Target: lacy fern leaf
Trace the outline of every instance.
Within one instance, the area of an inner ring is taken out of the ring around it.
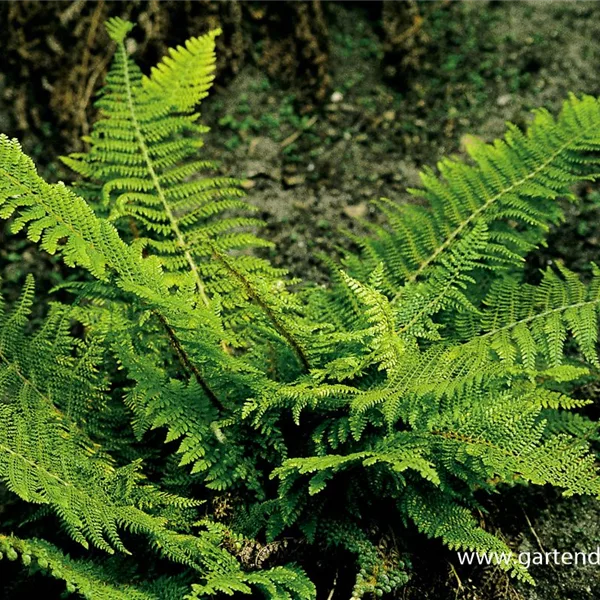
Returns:
[[[478,224],[485,224],[489,230],[489,240],[480,255],[485,257],[484,265],[491,268],[519,265],[527,252],[541,242],[550,225],[562,219],[562,211],[556,199],[570,196],[571,186],[578,181],[592,178],[599,172],[594,160],[588,160],[589,154],[599,151],[600,141],[597,127],[600,108],[595,98],[571,96],[556,120],[545,110],[536,111],[534,121],[525,134],[512,124],[505,138],[492,145],[479,144],[468,147],[476,166],[448,159],[439,162],[440,179],[429,169],[422,174],[423,190],[411,190],[414,195],[427,201],[428,207],[401,206],[385,201],[379,204],[388,218],[389,230],[380,230],[375,237],[362,240],[365,251],[360,265],[357,259],[349,259],[349,266],[361,273],[371,271],[379,261],[385,265],[386,291],[395,297],[404,283],[426,278],[429,272]]]
[[[241,345],[248,320],[263,315],[292,346],[306,365],[304,354],[282,323],[283,303],[275,301],[287,292],[279,284],[285,272],[246,252],[251,249],[271,246],[252,232],[263,223],[247,214],[256,210],[242,199],[243,194],[238,181],[232,178],[199,176],[209,170],[215,171],[217,164],[197,157],[207,127],[200,124],[195,107],[207,94],[214,76],[216,31],[188,40],[185,46],[174,49],[146,78],[127,54],[124,36],[129,28],[117,19],[110,21],[109,33],[118,46],[114,62],[97,105],[103,117],[95,124],[89,140],[91,148],[87,154],[77,154],[63,159],[68,166],[98,185],[98,203],[106,208],[110,222],[129,223],[145,248],[158,257],[173,281],[192,276],[200,304],[208,305],[211,297],[218,295],[229,334],[228,343]],[[255,310],[253,316],[248,315],[248,298]]]
[[[511,125],[504,140],[471,148],[471,163],[446,160],[423,174],[422,206],[378,202],[388,221],[357,241],[363,251],[345,257],[341,266],[326,258],[333,275],[328,287],[306,286],[297,292],[285,272],[251,253],[266,245],[235,178],[215,176],[217,165],[199,154],[207,128],[200,124],[197,108],[214,80],[216,31],[187,41],[145,76],[126,51],[131,23],[113,18],[106,25],[117,51],[97,105],[101,113],[88,139],[89,151],[63,159],[84,181],[71,186],[44,182],[17,142],[0,135],[0,216],[50,254],[59,254],[81,279],[58,286],[65,304],[54,301],[40,327],[29,324],[34,282],[28,278],[20,302],[0,310],[0,479],[10,493],[16,515],[14,536],[0,535],[0,553],[65,582],[67,591],[89,598],[180,599],[244,593],[288,600],[314,600],[317,591],[295,559],[322,552],[355,556],[354,600],[369,594],[392,594],[408,580],[410,545],[394,534],[412,523],[426,536],[441,538],[450,548],[502,554],[508,547],[473,517],[479,495],[512,486],[553,485],[566,494],[600,495],[600,479],[590,441],[598,441],[598,426],[586,413],[580,385],[597,377],[600,273],[594,265],[588,282],[559,263],[538,276],[523,269],[527,255],[562,217],[561,200],[576,182],[595,180],[600,172],[600,103],[596,98],[570,96],[557,119],[540,109],[526,133]],[[514,559],[498,566],[529,582],[529,574]],[[58,517],[60,532],[49,524]]]

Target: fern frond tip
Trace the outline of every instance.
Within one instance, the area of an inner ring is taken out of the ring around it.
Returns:
[[[135,26],[134,24],[118,17],[114,17],[109,19],[108,19],[105,25],[108,34],[113,41],[117,43],[122,43],[128,34]]]

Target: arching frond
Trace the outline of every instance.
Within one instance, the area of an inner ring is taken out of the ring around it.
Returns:
[[[542,240],[549,226],[558,222],[563,214],[557,199],[570,196],[571,187],[575,182],[592,177],[600,171],[598,164],[600,107],[596,98],[570,96],[557,120],[544,109],[537,110],[533,121],[525,133],[511,124],[504,139],[496,141],[493,145],[477,144],[468,148],[475,165],[445,158],[438,165],[440,177],[428,168],[421,174],[423,190],[410,190],[412,194],[427,201],[427,206],[400,205],[385,200],[378,203],[387,218],[388,229],[379,229],[375,236],[361,240],[364,250],[361,258],[348,258],[350,269],[360,272],[371,270],[380,262],[384,265],[387,294],[399,301],[399,291],[405,283],[426,279],[433,268],[479,224],[485,224],[489,232],[488,243],[478,252],[486,265],[493,268],[519,264],[527,252]]]

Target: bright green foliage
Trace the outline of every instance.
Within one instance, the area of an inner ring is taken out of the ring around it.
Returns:
[[[422,174],[424,190],[412,190],[413,194],[427,201],[427,206],[398,206],[388,201],[381,201],[382,210],[388,217],[391,230],[378,230],[375,238],[362,240],[364,251],[360,263],[354,258],[351,266],[365,273],[381,262],[386,266],[385,291],[394,296],[405,283],[425,278],[456,244],[476,227],[486,226],[489,232],[486,246],[479,251],[483,265],[490,267],[519,265],[526,253],[541,242],[550,224],[558,222],[562,214],[557,198],[570,196],[571,184],[592,177],[597,168],[586,154],[598,150],[598,123],[600,108],[595,98],[572,98],[564,105],[561,115],[556,120],[544,109],[536,111],[535,119],[525,134],[512,124],[504,140],[497,140],[493,145],[475,144],[469,147],[475,166],[447,159],[438,164],[441,180],[429,169]]]
[[[502,540],[480,527],[473,515],[480,495],[516,485],[554,485],[567,494],[600,495],[600,480],[588,442],[598,439],[597,425],[584,415],[587,403],[572,392],[596,373],[600,271],[593,265],[590,282],[558,264],[537,277],[524,271],[524,258],[562,217],[561,201],[577,181],[594,180],[600,169],[600,102],[592,97],[569,98],[557,120],[539,110],[526,134],[511,126],[505,140],[472,149],[473,163],[446,161],[423,175],[422,206],[379,202],[389,222],[358,242],[362,252],[345,257],[342,270],[330,260],[331,286],[292,292],[285,274],[250,252],[263,245],[235,179],[205,175],[219,168],[199,155],[206,130],[195,111],[214,78],[214,32],[186,42],[145,77],[128,55],[125,39],[132,25],[116,18],[106,25],[117,51],[98,105],[101,114],[88,140],[90,151],[63,159],[85,180],[74,187],[43,182],[17,142],[0,136],[0,215],[50,253],[58,253],[82,278],[60,290],[74,299],[72,305],[53,303],[41,328],[27,324],[34,283],[27,281],[21,301],[0,316],[0,478],[13,496],[18,523],[0,539],[2,555],[66,582],[67,591],[88,598],[203,598],[243,592],[284,599],[313,599],[317,591],[282,540],[314,549],[315,560],[302,565],[309,572],[333,553],[357,563],[353,597],[394,593],[410,575],[410,551],[401,532],[409,524],[454,548],[503,553],[509,550]],[[518,577],[531,579],[517,562],[498,565]],[[62,524],[59,534],[51,528],[54,517]],[[42,510],[31,514],[27,504],[42,505]]]
[[[248,254],[233,256],[231,251],[271,246],[252,232],[263,222],[248,215],[253,207],[244,201],[237,181],[231,178],[196,176],[218,166],[213,162],[198,158],[198,151],[202,146],[202,135],[209,130],[198,122],[199,116],[194,110],[199,101],[206,96],[214,76],[215,61],[214,50],[218,30],[187,41],[185,46],[174,50],[146,78],[127,54],[124,37],[128,30],[119,19],[108,22],[109,33],[117,45],[114,62],[97,105],[102,113],[89,138],[90,152],[63,158],[64,162],[95,185],[98,197],[95,204],[105,210],[110,221],[119,225],[124,224],[150,253],[159,257],[172,282],[193,280],[200,303],[209,305],[209,298],[217,293],[228,329],[227,342],[241,346],[247,321],[259,318],[261,312],[281,330],[280,317],[275,316],[279,308],[271,298],[286,293],[278,282],[283,273],[263,260]],[[248,298],[254,300],[259,307],[248,307]]]
[[[235,559],[220,548],[222,533],[216,530],[190,535],[170,528],[178,512],[197,506],[198,502],[170,494],[149,483],[141,473],[139,461],[120,466],[84,433],[87,414],[103,409],[103,386],[97,375],[98,354],[95,341],[85,342],[73,339],[69,332],[70,316],[67,307],[55,306],[41,329],[33,336],[27,330],[27,314],[33,298],[33,282],[29,278],[20,301],[13,311],[2,315],[0,322],[0,394],[2,398],[0,426],[0,477],[10,491],[26,502],[49,506],[58,517],[69,536],[87,548],[93,546],[110,554],[115,552],[132,553],[124,546],[121,530],[146,536],[150,546],[160,555],[218,580],[223,591],[244,588],[253,583],[240,569]],[[88,577],[98,578],[95,565],[75,564],[65,559],[64,569],[73,576],[58,576],[59,568],[52,568],[51,572],[88,598],[107,597],[95,593]],[[59,563],[60,552],[35,541],[44,551],[37,552],[49,562]],[[290,571],[289,577],[295,580],[301,576],[297,571]],[[110,581],[110,571],[102,575]],[[139,598],[166,596],[143,595]],[[277,576],[285,581],[285,575]]]
[[[535,369],[536,363],[541,360],[552,366],[560,364],[564,351],[563,347],[567,338],[574,340],[585,359],[595,366],[599,365],[596,347],[597,341],[597,314],[600,309],[600,272],[593,264],[593,279],[589,285],[584,285],[575,273],[558,264],[556,270],[547,269],[539,286],[520,283],[510,278],[496,280],[484,302],[486,306],[481,323],[482,337],[501,358],[513,362],[518,358],[525,368]]]
[[[134,585],[126,577],[132,573],[123,573],[124,577],[121,581],[115,582],[115,574],[119,568],[108,559],[104,563],[71,559],[53,545],[43,540],[35,539],[20,539],[13,536],[0,536],[0,550],[2,557],[11,560],[19,559],[31,574],[40,573],[64,581],[67,592],[76,593],[87,600],[154,600],[174,598],[181,598],[186,586],[167,579],[156,580],[153,584],[144,581]]]

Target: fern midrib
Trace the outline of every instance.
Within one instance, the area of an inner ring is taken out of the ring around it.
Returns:
[[[306,355],[301,346],[294,337],[287,329],[274,312],[263,299],[243,274],[239,272],[236,268],[215,249],[215,253],[219,258],[229,272],[238,279],[251,299],[256,303],[269,319],[278,333],[283,336],[298,358],[306,372],[310,371],[310,364]]]
[[[62,413],[59,411],[47,395],[42,392],[33,382],[22,373],[18,367],[17,363],[10,361],[6,355],[0,349],[0,359],[6,364],[8,368],[14,371],[20,379],[43,399],[48,405],[59,417],[63,417]],[[22,454],[5,445],[0,442],[0,449],[14,456],[17,456],[25,462],[37,470],[42,471],[63,485],[77,489],[72,483],[65,480],[41,466],[37,462],[33,461]]]
[[[444,288],[429,301],[408,323],[398,330],[398,334],[401,334],[405,332],[421,319],[421,317],[428,312],[430,308],[434,306],[445,295],[446,291],[450,289],[454,283],[459,277],[461,273],[457,270]]]
[[[177,337],[174,331],[165,318],[160,312],[155,311],[156,315],[166,332],[170,342],[183,368],[192,374],[211,402],[220,412],[224,412],[226,409],[224,405],[212,389],[204,379],[200,371],[190,358]]]
[[[529,323],[538,319],[541,319],[558,312],[563,312],[570,309],[575,309],[593,305],[600,303],[600,297],[592,300],[565,305],[536,314],[517,321],[514,321],[504,326],[488,332],[466,343],[469,344],[510,329],[516,327],[520,324],[524,324]]]
[[[438,256],[448,248],[451,244],[469,224],[492,205],[504,196],[518,188],[526,183],[547,167],[566,149],[585,135],[594,127],[589,126],[559,147],[549,158],[526,176],[507,187],[501,190],[495,195],[490,198],[476,210],[468,216],[466,220],[461,223],[431,255],[420,264],[418,268],[407,280],[408,283],[413,283],[430,264],[437,259]],[[401,293],[397,293],[391,301],[393,303],[399,299]]]
[[[166,197],[155,170],[138,120],[135,108],[130,80],[129,68],[126,51],[124,43],[120,43],[119,47],[123,58],[125,83],[128,107],[135,130],[139,146],[153,184],[173,232],[195,279],[198,292],[204,304],[209,307],[210,302],[206,292],[205,286],[200,276],[198,268],[194,260],[183,235],[169,206]]]

